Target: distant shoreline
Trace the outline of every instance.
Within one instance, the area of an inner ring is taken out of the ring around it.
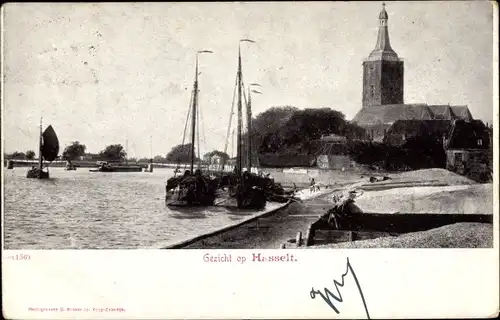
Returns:
[[[71,162],[75,167],[87,168],[94,168],[98,167],[97,165],[97,161],[76,160]],[[29,167],[34,165],[38,165],[38,160],[27,160],[13,159],[14,163],[14,167]],[[50,163],[48,162],[44,162],[44,165],[48,165],[50,167],[65,167],[67,163],[66,161],[55,161]],[[153,163],[155,168],[170,168],[174,169],[177,165],[173,164]],[[128,164],[133,165],[137,165],[142,166],[145,168],[150,164],[147,162],[141,162],[129,161]],[[9,160],[5,159],[4,162],[4,166],[6,166]]]

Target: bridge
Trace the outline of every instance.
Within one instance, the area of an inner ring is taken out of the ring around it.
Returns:
[[[4,166],[7,166],[8,162],[12,161],[15,167],[23,167],[38,166],[38,159],[29,160],[19,159],[4,159]],[[163,163],[153,162],[153,168],[167,168],[174,169],[178,167],[183,171],[189,169],[189,164]],[[81,160],[75,160],[71,163],[76,167],[93,168],[98,166],[97,161]],[[54,167],[65,167],[67,163],[65,160],[57,160],[52,162],[43,161],[43,166]],[[220,165],[201,165],[201,169],[206,170],[207,168],[212,171],[219,171],[222,169]],[[134,165],[138,165],[146,169],[150,162],[133,162],[128,162],[128,164]],[[224,171],[228,172],[234,170],[234,166],[226,165]],[[196,169],[199,167],[195,165]]]

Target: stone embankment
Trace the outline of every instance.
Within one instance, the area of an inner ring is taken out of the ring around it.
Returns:
[[[297,192],[296,196],[302,200],[293,202],[283,208],[242,223],[237,226],[208,235],[202,236],[179,247],[186,248],[214,248],[237,249],[264,248],[274,249],[281,248],[321,248],[325,247],[340,248],[352,248],[393,247],[397,248],[430,247],[434,248],[447,247],[493,247],[493,189],[492,184],[478,184],[466,178],[442,169],[427,169],[395,174],[377,176],[362,174],[351,174],[350,179],[339,179],[335,185],[329,185],[327,180],[319,182],[319,188],[307,188]],[[435,227],[416,232],[368,231],[331,230],[326,232],[311,232],[311,226],[316,225],[327,212],[337,205],[344,203],[348,199],[352,199],[361,220],[366,216],[373,216],[375,220],[392,219],[401,224],[405,218],[420,220],[419,215],[424,218],[424,225],[431,223],[435,216],[443,215],[449,218],[450,214],[470,217],[477,220],[469,222],[451,223],[443,222]],[[303,187],[307,182],[308,176],[303,180],[297,180]],[[325,242],[311,240],[315,234]],[[305,246],[309,242],[314,245]]]

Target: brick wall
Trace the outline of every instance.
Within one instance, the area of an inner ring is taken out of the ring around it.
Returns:
[[[404,104],[404,61],[365,61],[363,64],[363,96],[362,100],[363,106],[392,104]]]

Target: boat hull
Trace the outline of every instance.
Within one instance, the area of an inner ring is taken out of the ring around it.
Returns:
[[[49,173],[40,169],[36,168],[33,169],[30,169],[27,173],[27,178],[48,179],[49,179]]]
[[[91,170],[88,171],[92,172],[142,172],[143,168],[139,166],[118,166],[114,167],[110,166],[111,167],[101,167],[97,169]]]
[[[197,198],[188,196],[187,191],[182,191],[178,189],[174,191],[167,192],[165,200],[167,207],[201,207],[214,206],[217,197],[210,195],[206,194],[202,195]]]

